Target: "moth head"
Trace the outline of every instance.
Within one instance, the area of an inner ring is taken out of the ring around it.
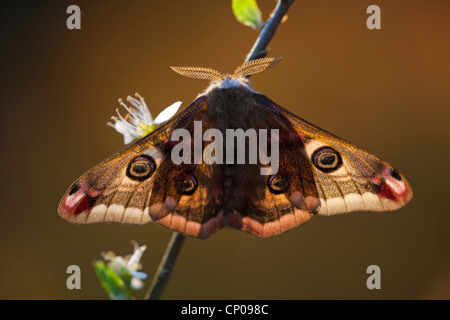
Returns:
[[[246,62],[237,68],[232,75],[227,74],[223,74],[218,71],[211,68],[197,67],[179,67],[171,66],[172,70],[182,75],[187,77],[199,79],[203,79],[220,82],[221,81],[231,79],[235,79],[240,82],[247,83],[247,79],[250,75],[264,71],[270,68],[280,61],[282,59],[279,57],[272,57],[270,58],[264,58],[252,60]]]

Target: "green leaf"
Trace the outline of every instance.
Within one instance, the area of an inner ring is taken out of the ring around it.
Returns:
[[[130,288],[131,276],[128,271],[124,273],[123,278],[116,273],[110,265],[106,266],[103,261],[98,260],[93,262],[93,266],[100,281],[102,286],[111,299],[116,300],[127,300],[131,299],[131,292]]]
[[[122,278],[118,275],[115,272],[112,268],[107,268],[106,272],[107,278],[107,282],[109,291],[107,291],[111,299],[116,300],[128,300],[131,298],[131,294],[130,290]]]
[[[93,261],[93,265],[97,275],[100,281],[102,286],[106,292],[107,293],[109,294],[111,290],[110,289],[108,283],[107,268],[104,262],[99,260],[95,261]]]
[[[261,12],[257,5],[256,0],[232,0],[232,9],[234,14],[238,21],[242,23],[255,29],[260,29],[263,24],[261,17]]]

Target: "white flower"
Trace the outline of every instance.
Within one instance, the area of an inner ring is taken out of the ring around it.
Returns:
[[[103,254],[104,259],[110,261],[110,266],[119,276],[123,275],[124,270],[132,275],[131,284],[131,288],[135,290],[141,289],[144,284],[142,280],[145,280],[147,277],[147,273],[137,271],[142,268],[141,264],[139,262],[143,254],[146,249],[145,245],[139,247],[138,243],[133,241],[134,251],[132,255],[128,255],[124,257],[120,256],[115,256],[114,253],[110,252]]]
[[[128,95],[127,100],[132,106],[128,107],[121,98],[118,100],[120,105],[129,113],[123,118],[118,109],[116,110],[118,117],[113,116],[112,119],[115,123],[108,122],[107,124],[115,129],[124,136],[124,143],[127,144],[136,139],[144,137],[155,129],[157,125],[162,123],[168,120],[174,116],[182,103],[180,101],[176,102],[165,109],[154,119],[152,117],[143,97],[136,93],[134,98]]]

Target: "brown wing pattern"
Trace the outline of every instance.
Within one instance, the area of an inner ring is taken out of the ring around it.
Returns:
[[[261,176],[260,169],[267,166],[260,163],[252,164],[207,164],[203,161],[197,164],[173,164],[171,157],[171,152],[176,143],[169,139],[175,129],[185,129],[195,137],[195,121],[202,121],[201,136],[207,129],[220,127],[224,132],[223,122],[220,126],[207,110],[207,97],[201,96],[168,123],[104,161],[79,178],[65,194],[57,210],[63,218],[74,223],[95,223],[106,222],[132,224],[143,224],[153,221],[178,232],[195,237],[206,237],[225,225],[261,237],[274,236],[302,224],[315,214],[330,215],[355,211],[385,211],[398,209],[406,204],[412,197],[412,190],[403,175],[383,160],[351,143],[313,125],[291,113],[261,94],[253,94],[255,105],[251,109],[251,117],[245,118],[243,129],[279,129],[279,163],[278,172]],[[272,145],[268,143],[268,154],[272,154]],[[202,150],[207,146],[203,140]],[[194,138],[190,147],[194,149]]]
[[[236,165],[230,169],[233,174],[227,196],[227,205],[225,211],[225,223],[231,227],[248,232],[255,236],[264,238],[276,235],[293,228],[308,220],[313,214],[318,212],[320,205],[319,196],[315,184],[313,172],[305,153],[305,147],[300,137],[286,117],[274,113],[269,109],[256,104],[253,111],[254,115],[249,122],[247,127],[258,129],[278,129],[279,141],[279,164],[278,171],[271,175],[261,175],[260,170],[263,164],[247,165]],[[272,151],[270,143],[268,150],[270,155]]]
[[[212,173],[202,169],[202,165],[189,164],[176,166],[171,162],[170,155],[172,146],[169,140],[171,133],[178,128],[185,128],[191,132],[193,121],[204,116],[206,108],[205,97],[200,97],[169,122],[145,137],[130,145],[90,170],[78,179],[65,194],[58,208],[59,214],[65,219],[74,223],[94,223],[107,222],[133,224],[143,224],[153,221],[172,229],[193,236],[205,237],[223,225],[217,207],[220,202],[220,194],[211,195],[212,183],[217,183],[211,177]],[[191,186],[182,184],[187,181],[195,181],[195,187],[188,190]],[[209,170],[218,170],[214,165]]]
[[[355,211],[386,211],[395,210],[405,205],[412,197],[412,191],[407,181],[401,173],[386,162],[365,150],[345,140],[323,130],[300,118],[276,104],[265,96],[256,94],[255,98],[259,104],[278,115],[287,118],[298,133],[305,146],[305,150],[315,177],[316,185],[321,204],[318,214],[325,215],[330,215]]]

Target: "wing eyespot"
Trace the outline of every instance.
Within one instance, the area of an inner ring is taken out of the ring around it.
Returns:
[[[277,174],[269,177],[267,183],[269,190],[274,194],[280,194],[284,193],[288,191],[290,186],[290,181],[289,177],[283,174]]]
[[[143,181],[149,178],[153,174],[156,169],[156,164],[153,158],[147,155],[143,154],[134,158],[130,163],[127,168],[126,175],[131,179],[137,181]]]
[[[322,147],[314,151],[312,155],[312,161],[316,168],[326,173],[330,173],[336,171],[341,167],[343,163],[341,155],[337,151],[330,147]]]
[[[177,186],[177,190],[179,194],[186,195],[192,195],[195,191],[196,190],[198,185],[197,180],[194,176],[189,176],[185,178],[178,182]]]

